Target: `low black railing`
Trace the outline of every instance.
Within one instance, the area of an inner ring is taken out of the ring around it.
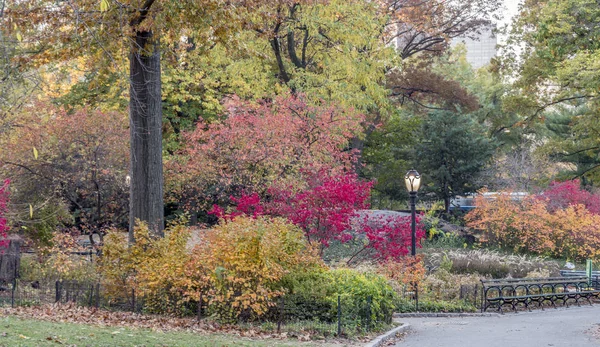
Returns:
[[[496,309],[502,313],[504,306],[509,305],[516,312],[519,305],[529,309],[531,304],[537,304],[537,307],[543,308],[544,303],[550,303],[554,308],[558,302],[568,307],[569,300],[578,305],[580,300],[584,299],[591,305],[591,298],[598,298],[600,294],[598,276],[590,278],[586,276],[572,276],[568,277],[532,278],[497,279],[481,281],[483,287],[482,294],[482,301],[481,311],[485,312],[491,307]]]

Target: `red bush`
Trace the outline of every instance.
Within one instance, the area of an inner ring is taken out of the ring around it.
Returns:
[[[570,206],[574,206],[580,204],[585,206],[588,211],[594,214],[600,214],[600,195],[591,193],[581,188],[580,182],[578,179],[562,182],[552,182],[548,190],[545,191],[539,196],[548,200],[548,209],[550,212],[554,212],[560,209],[564,209]]]
[[[263,214],[284,217],[303,230],[308,241],[317,243],[323,251],[334,239],[344,243],[357,238],[364,238],[368,241],[359,253],[367,249],[375,249],[375,258],[381,261],[397,260],[409,253],[411,242],[410,217],[381,217],[367,216],[359,218],[358,211],[369,207],[368,200],[372,182],[361,181],[356,174],[348,173],[329,177],[326,172],[321,171],[317,173],[308,174],[308,186],[300,190],[270,188],[269,193],[271,200],[267,202],[261,202],[257,194],[245,194],[238,198],[230,197],[237,205],[234,210],[227,212],[216,204],[210,212],[220,218],[231,220],[240,215],[248,215],[255,218]],[[417,243],[426,233],[420,224],[421,216],[417,216]]]

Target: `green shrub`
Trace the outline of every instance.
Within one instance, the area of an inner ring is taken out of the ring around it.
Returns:
[[[438,231],[440,232],[433,237],[424,241],[423,246],[424,248],[433,249],[449,249],[462,248],[465,246],[466,242],[465,238],[455,233],[448,232],[447,234],[442,231]]]
[[[338,295],[340,299],[343,327],[354,327],[358,330],[377,329],[391,323],[397,297],[396,293],[383,276],[375,274],[364,274],[352,269],[336,269],[326,271],[322,270],[293,274],[285,277],[285,283],[290,290],[285,302],[287,314],[294,318],[308,320],[319,320],[325,322],[331,322],[337,320]]]

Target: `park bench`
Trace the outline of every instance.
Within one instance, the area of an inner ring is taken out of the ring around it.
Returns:
[[[560,270],[560,275],[563,277],[576,277],[587,276],[586,271],[581,270],[577,271],[573,270]],[[592,271],[592,278],[595,282],[599,277],[600,279],[600,271]]]
[[[501,279],[481,280],[483,288],[482,293],[482,302],[481,311],[484,312],[491,307],[496,308],[498,311],[503,312],[503,307],[509,304],[515,312],[520,304],[530,311],[530,305],[534,304],[543,309],[544,302],[550,302],[555,309],[557,301],[568,307],[568,301],[572,300],[575,304],[579,305],[580,300],[585,299],[591,305],[592,303],[591,298],[599,298],[600,292],[590,281],[587,276],[570,276],[566,277],[534,278],[523,278]]]

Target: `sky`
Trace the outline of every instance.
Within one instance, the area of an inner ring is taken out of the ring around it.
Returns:
[[[507,24],[509,24],[513,18],[518,12],[518,8],[521,1],[519,0],[504,0],[504,5],[502,11],[501,18],[499,22],[497,27],[500,28]],[[502,44],[506,41],[504,35],[498,35],[498,43]]]
[[[502,24],[508,24],[512,17],[517,14],[520,1],[521,0],[504,0],[504,9],[502,19],[500,22]]]

